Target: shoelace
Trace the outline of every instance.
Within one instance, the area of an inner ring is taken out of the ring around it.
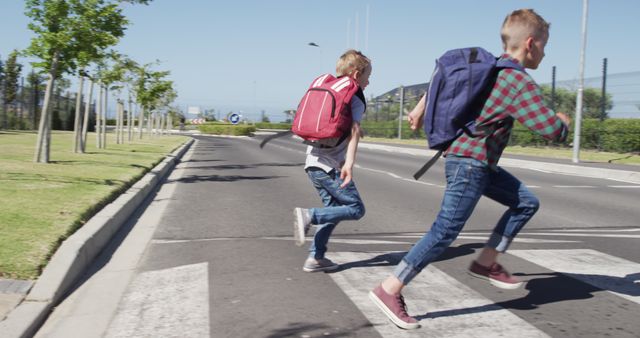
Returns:
[[[402,315],[407,316],[408,316],[406,304],[402,295],[398,295],[397,299],[400,306],[401,312]]]

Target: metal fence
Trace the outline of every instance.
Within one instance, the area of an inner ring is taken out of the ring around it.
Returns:
[[[32,87],[21,84],[17,88],[15,99],[11,101],[6,100],[5,95],[0,95],[0,129],[31,130],[37,130],[44,99],[45,86],[34,86]],[[51,104],[52,119],[51,123],[54,130],[73,130],[74,125],[76,94],[68,92],[63,92],[54,88]],[[95,104],[91,103],[89,127],[90,131],[94,131],[95,119]],[[84,112],[86,103],[83,101],[80,112]]]
[[[410,131],[406,119],[406,115],[416,104],[428,87],[428,83],[414,85],[395,88],[381,95],[368,100],[368,108],[364,123],[368,125],[367,131],[372,136],[398,138],[421,138],[423,134]],[[598,102],[591,102],[585,109],[596,110],[601,106],[600,101],[603,91],[609,103],[605,108],[607,117],[611,119],[626,118],[640,118],[640,71],[605,75],[603,71],[603,76],[584,79],[584,89],[598,95]],[[549,103],[553,108],[560,104],[560,97],[553,95],[554,91],[559,93],[563,90],[574,95],[562,107],[565,113],[573,115],[575,111],[575,94],[578,88],[578,79],[556,81],[553,75],[554,81],[542,84]],[[525,131],[515,129],[513,133],[520,133]],[[606,133],[606,130],[599,130],[598,133]],[[402,106],[403,113],[399,114]],[[400,124],[399,117],[403,120]]]

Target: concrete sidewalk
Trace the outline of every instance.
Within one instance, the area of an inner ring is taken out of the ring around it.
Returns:
[[[65,241],[55,254],[37,281],[6,281],[0,284],[0,318],[7,314],[6,318],[0,322],[0,331],[3,337],[28,337],[34,334],[47,317],[52,308],[60,302],[93,259],[109,242],[114,233],[121,227],[140,204],[174,168],[176,164],[193,143],[192,139],[172,154],[115,201],[107,206],[97,214],[83,227]],[[595,163],[569,164],[565,161],[533,157],[510,157],[506,155],[500,160],[500,165],[506,167],[515,167],[563,174],[614,180],[636,184],[640,184],[640,167],[611,164]],[[361,142],[360,148],[418,156],[426,160],[435,154],[435,152],[419,146],[402,146]]]

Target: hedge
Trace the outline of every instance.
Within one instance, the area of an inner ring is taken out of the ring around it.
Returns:
[[[586,149],[596,149],[604,151],[621,153],[640,152],[640,119],[607,119],[603,121],[596,119],[583,119],[581,127],[580,147]],[[509,145],[532,146],[550,145],[554,142],[547,141],[518,123],[516,122]],[[573,142],[574,127],[575,126],[571,125],[567,143]]]
[[[223,135],[246,136],[250,135],[256,131],[256,127],[252,125],[247,125],[213,124],[204,124],[202,125],[198,125],[198,129],[201,133],[206,134]]]
[[[260,123],[255,123],[256,128],[261,129],[279,129],[286,130],[291,129],[291,123],[278,123],[258,122]]]
[[[580,145],[584,149],[595,149],[603,151],[623,153],[640,152],[640,119],[618,119],[610,118],[603,121],[596,119],[583,119]],[[519,123],[515,121],[509,145],[530,146],[547,146],[551,145],[562,146],[569,146],[573,139],[574,126],[570,126],[570,132],[566,143],[560,144],[545,140]],[[367,137],[398,138],[398,121],[362,121],[361,125]],[[412,131],[407,121],[402,122],[402,139],[425,139],[424,130]],[[257,123],[256,127],[264,129],[289,129],[291,124],[283,123]]]

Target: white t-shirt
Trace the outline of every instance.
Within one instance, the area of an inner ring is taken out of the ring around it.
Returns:
[[[333,148],[323,148],[308,146],[306,151],[307,155],[306,159],[305,168],[316,167],[321,169],[328,173],[334,169],[340,170],[345,160],[349,141],[348,138]],[[361,123],[366,107],[363,101],[355,94],[350,101],[353,122]]]

